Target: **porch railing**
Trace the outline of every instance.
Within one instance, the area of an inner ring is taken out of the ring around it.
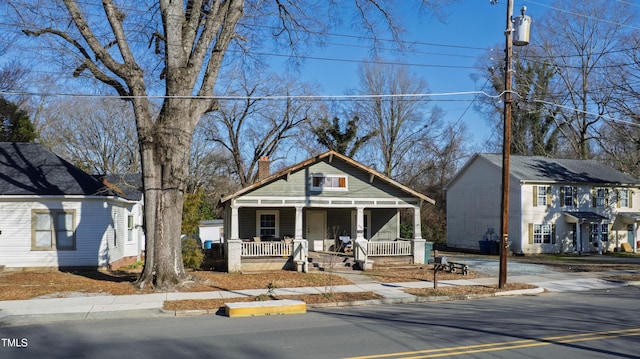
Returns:
[[[289,242],[242,242],[242,257],[287,257],[291,256],[293,247],[293,243]]]
[[[367,244],[367,250],[366,252],[368,256],[401,256],[412,255],[412,245],[411,241],[397,240],[399,241],[369,241]]]

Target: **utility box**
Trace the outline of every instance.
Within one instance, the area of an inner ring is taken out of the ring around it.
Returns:
[[[517,17],[513,19],[513,25],[514,29],[513,33],[512,40],[513,45],[518,46],[523,46],[528,45],[530,37],[530,28],[532,21],[530,16],[524,15],[525,10],[526,12],[526,7],[523,7],[521,16]]]

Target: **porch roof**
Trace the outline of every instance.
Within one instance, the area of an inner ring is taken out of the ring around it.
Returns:
[[[608,219],[608,218],[597,213],[588,211],[578,211],[576,212],[562,212],[565,216],[567,223],[577,223],[583,221],[594,223],[599,223],[603,221]]]
[[[352,159],[335,151],[331,150],[324,153],[306,160],[284,169],[261,180],[230,195],[221,198],[220,205],[232,199],[239,197],[256,189],[266,185],[299,170],[309,166],[328,157],[330,162],[333,157],[341,159],[352,166],[368,173],[372,178],[377,178],[393,186],[414,197],[435,205],[435,200],[406,186],[399,183],[379,172]]]
[[[625,219],[628,220],[623,222],[627,222],[631,224],[635,222],[640,222],[640,212],[619,212],[618,215],[622,216],[624,220]]]

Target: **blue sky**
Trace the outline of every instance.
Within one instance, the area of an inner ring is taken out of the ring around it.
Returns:
[[[477,71],[474,67],[479,57],[484,56],[487,50],[495,46],[504,46],[505,39],[507,0],[499,0],[496,5],[491,5],[488,0],[466,0],[446,8],[448,15],[444,22],[426,14],[419,14],[415,8],[408,7],[402,14],[407,31],[404,36],[407,41],[416,42],[414,53],[403,56],[400,60],[410,66],[411,71],[426,80],[431,94],[470,92],[478,90],[484,83],[475,83],[469,76]],[[343,95],[346,90],[356,87],[358,83],[357,70],[359,61],[366,59],[370,52],[366,42],[342,37],[333,37],[328,40],[329,44],[309,54],[301,71],[302,79],[318,83],[322,88],[320,95]],[[445,120],[453,122],[462,120],[467,126],[475,144],[482,144],[495,128],[490,128],[485,119],[470,106],[474,94],[453,96],[432,96],[439,106],[446,111]],[[514,0],[514,16],[519,15],[521,6],[527,5],[527,14],[533,18],[531,37],[535,36],[535,18],[547,10],[552,0],[524,1]],[[387,60],[394,61],[398,59],[397,53],[384,53],[380,54]],[[505,53],[497,49],[496,56],[503,57]],[[348,30],[335,33],[346,34]]]

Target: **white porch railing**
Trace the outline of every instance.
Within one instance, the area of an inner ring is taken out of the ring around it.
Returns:
[[[366,252],[368,256],[403,256],[412,255],[412,245],[411,241],[397,240],[399,241],[369,241],[367,244],[367,248]]]
[[[242,242],[242,257],[287,257],[291,256],[293,247],[293,243],[289,242],[281,242],[276,241],[272,242]]]

